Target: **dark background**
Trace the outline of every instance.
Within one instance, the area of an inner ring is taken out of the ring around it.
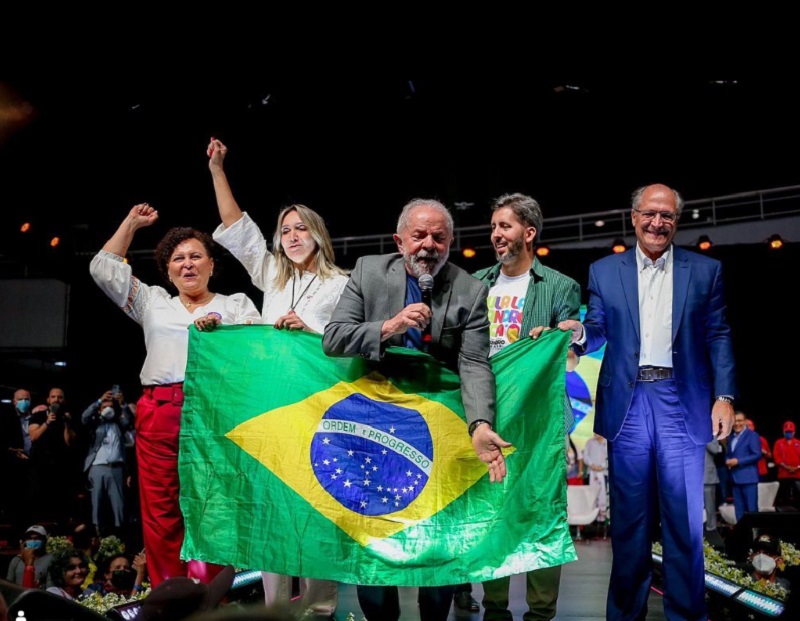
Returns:
[[[800,133],[796,91],[770,77],[729,81],[726,76],[688,77],[684,75],[649,77],[635,72],[611,78],[598,71],[589,78],[573,73],[454,76],[447,72],[412,80],[333,71],[322,76],[298,75],[231,78],[229,73],[191,77],[177,70],[171,79],[109,75],[87,77],[78,72],[56,79],[18,79],[0,83],[0,198],[4,223],[0,230],[0,278],[58,277],[71,285],[67,349],[59,352],[34,352],[33,362],[19,363],[32,352],[2,352],[3,396],[16,386],[29,385],[40,403],[51,384],[63,384],[76,412],[116,382],[132,397],[138,396],[138,373],[145,355],[140,328],[115,309],[88,277],[88,262],[134,203],[148,201],[160,211],[159,224],[139,232],[131,250],[152,248],[170,225],[189,225],[211,231],[218,222],[205,151],[210,136],[218,137],[230,148],[225,167],[240,206],[253,216],[269,239],[282,204],[304,202],[325,217],[332,237],[392,232],[402,204],[417,196],[435,196],[454,209],[457,225],[487,224],[489,200],[504,192],[522,191],[539,199],[546,218],[628,207],[630,192],[639,185],[660,181],[674,186],[689,200],[800,183],[794,152]],[[796,410],[786,395],[800,368],[788,347],[794,315],[792,297],[797,251],[791,242],[781,253],[768,254],[762,245],[715,246],[712,252],[724,262],[742,393],[740,404],[770,441],[780,435],[780,422]],[[607,252],[603,249],[556,252],[545,261],[586,284],[589,263]],[[215,291],[246,291],[260,308],[261,298],[238,263],[223,256]],[[133,270],[148,283],[158,282],[150,258],[133,254]],[[454,254],[453,259],[471,270],[490,264],[494,257],[484,254],[469,262]],[[339,254],[338,263],[351,268],[358,254]],[[3,317],[3,329],[13,329],[14,317]],[[54,234],[62,239],[55,250],[47,244]],[[54,359],[68,360],[67,368],[51,367]],[[18,230],[25,221],[33,226],[25,236]],[[455,209],[456,203],[472,203],[469,209]]]

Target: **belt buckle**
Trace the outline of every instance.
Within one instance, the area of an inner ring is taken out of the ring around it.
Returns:
[[[646,382],[656,382],[655,369],[652,367],[643,367],[638,370],[637,377],[639,381]]]

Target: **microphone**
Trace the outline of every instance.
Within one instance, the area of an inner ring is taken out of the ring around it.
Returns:
[[[421,301],[425,304],[432,310],[432,291],[434,283],[433,277],[429,274],[423,274],[418,278],[418,282],[421,292]],[[432,316],[431,318],[422,332],[422,343],[423,351],[428,352],[429,346],[432,340],[431,330]]]

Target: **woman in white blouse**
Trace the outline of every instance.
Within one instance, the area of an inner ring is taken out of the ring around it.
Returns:
[[[218,572],[218,567],[197,561],[184,562],[179,558],[185,529],[179,505],[178,444],[184,380],[188,349],[188,327],[192,322],[201,330],[219,324],[260,323],[260,316],[253,302],[244,294],[223,295],[210,292],[208,285],[214,268],[213,241],[208,234],[186,227],[171,229],[158,244],[155,258],[162,275],[178,291],[175,296],[162,287],[146,285],[133,275],[131,268],[123,259],[137,230],[153,224],[159,218],[156,210],[146,203],[134,206],[111,238],[91,261],[90,270],[93,279],[112,301],[143,328],[146,347],[146,357],[140,376],[143,392],[136,409],[137,452],[143,532],[152,587],[173,576],[191,576],[207,582]]]
[[[333,247],[323,219],[315,212],[304,205],[296,204],[283,208],[279,214],[271,253],[258,225],[237,206],[222,166],[228,148],[221,142],[212,138],[207,148],[209,165],[222,224],[213,233],[214,240],[232,253],[246,268],[254,285],[264,292],[262,322],[280,328],[322,333],[330,318],[348,279],[347,273],[335,265]],[[318,615],[334,615],[337,601],[337,584],[331,581],[302,578],[303,607]],[[277,601],[288,601],[291,594],[291,578],[263,571],[262,575],[267,605]]]

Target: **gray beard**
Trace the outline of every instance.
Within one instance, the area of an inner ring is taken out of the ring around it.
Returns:
[[[435,277],[449,258],[449,247],[438,258],[437,263],[430,267],[429,262],[418,260],[421,258],[432,258],[426,251],[420,251],[414,255],[403,253],[405,263],[409,271],[417,278],[424,274],[429,274]]]

